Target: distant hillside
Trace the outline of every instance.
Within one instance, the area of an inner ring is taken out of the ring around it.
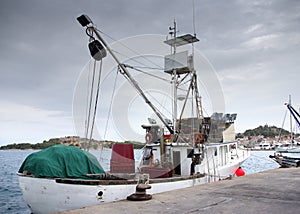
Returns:
[[[44,149],[57,144],[61,144],[69,146],[75,146],[83,149],[88,147],[95,150],[106,148],[112,148],[112,145],[116,143],[126,143],[133,144],[135,149],[139,149],[144,147],[144,144],[139,142],[133,141],[118,142],[110,141],[102,141],[92,140],[89,144],[87,139],[81,138],[77,136],[66,136],[68,137],[54,138],[47,140],[49,141],[45,140],[41,143],[31,144],[33,143],[21,143],[17,144],[15,143],[0,147],[0,150],[5,150],[16,149],[20,150],[31,149],[37,150]],[[237,138],[249,137],[254,136],[261,136],[273,138],[281,133],[281,137],[288,137],[291,133],[286,130],[273,126],[263,125],[265,126],[260,126],[254,129],[249,129],[242,133],[237,133]],[[300,136],[296,133],[296,137]]]
[[[0,150],[5,150],[16,149],[21,150],[32,149],[37,150],[44,149],[57,144],[61,144],[69,146],[75,146],[83,149],[88,147],[93,150],[101,149],[106,148],[111,148],[113,144],[118,143],[124,143],[133,144],[135,149],[139,149],[143,147],[145,145],[141,143],[134,141],[117,142],[111,141],[101,141],[93,140],[89,143],[87,139],[78,137],[79,136],[66,136],[68,137],[54,138],[47,140],[49,141],[45,140],[41,143],[32,144],[30,143],[19,143],[17,144],[15,143],[0,147]]]
[[[266,125],[264,126],[260,126],[254,129],[249,129],[247,130],[243,133],[239,133],[237,137],[243,137],[258,136],[263,135],[261,136],[273,138],[276,136],[280,136],[279,135],[281,132],[281,136],[286,136],[290,135],[290,132],[286,130],[279,128],[275,126],[270,126]]]

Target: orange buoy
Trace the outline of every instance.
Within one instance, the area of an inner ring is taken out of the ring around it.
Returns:
[[[241,177],[239,176],[244,176],[245,175],[245,171],[240,167],[236,170],[236,173],[235,171],[236,176]]]

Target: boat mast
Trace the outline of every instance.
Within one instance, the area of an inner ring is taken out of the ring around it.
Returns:
[[[144,93],[143,91],[135,80],[131,75],[124,64],[121,63],[113,52],[101,36],[98,31],[94,26],[93,23],[90,18],[86,15],[83,15],[77,18],[77,19],[83,27],[87,27],[86,31],[89,31],[94,32],[97,37],[113,58],[117,63],[120,69],[122,74],[128,79],[137,90],[146,103],[147,103],[154,112],[163,123],[172,135],[174,133],[174,129],[172,129],[155,107],[150,101]]]
[[[293,146],[293,132],[292,117],[292,113],[290,110],[290,133],[291,143]],[[291,95],[289,95],[289,101],[288,106],[291,106]]]
[[[173,70],[173,104],[173,125],[175,133],[177,129],[177,123],[176,125],[177,119],[177,96],[178,82],[178,78],[177,73],[175,67]],[[175,56],[176,52],[176,36],[177,30],[176,21],[174,18],[173,27],[174,28],[170,27],[169,29],[174,31],[171,31],[170,34],[173,35],[174,40],[175,40],[173,48],[173,53]]]
[[[196,91],[198,114],[199,116],[199,107],[200,103],[198,90],[197,88],[196,73],[194,69],[193,54],[188,56],[188,50],[177,53],[177,47],[195,43],[199,41],[195,35],[187,34],[181,36],[177,36],[177,31],[176,22],[174,19],[174,26],[169,28],[170,32],[168,33],[173,37],[163,42],[171,46],[171,55],[165,56],[165,72],[171,75],[172,79],[173,93],[173,123],[174,131],[180,133],[180,121],[177,124],[177,120],[181,119],[190,91]],[[178,100],[177,91],[180,84],[187,76],[191,75],[190,85],[184,101],[184,107],[183,107],[179,118],[177,118],[177,98]],[[181,75],[185,75],[181,81],[179,79]],[[177,139],[176,135],[174,139]]]
[[[290,112],[290,118],[291,134],[291,138],[292,136],[292,116],[293,116],[296,122],[299,129],[300,129],[300,114],[292,107],[291,102],[291,95],[289,98],[289,103],[286,103],[287,107]]]

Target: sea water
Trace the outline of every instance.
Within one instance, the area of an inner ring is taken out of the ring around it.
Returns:
[[[16,213],[25,214],[31,213],[24,200],[18,183],[17,172],[22,163],[28,155],[36,151],[28,150],[10,150],[6,151],[4,150],[0,150],[0,213]],[[242,167],[247,174],[251,174],[280,167],[279,165],[270,159],[268,156],[274,152],[270,151],[252,151],[249,158],[243,163]],[[111,150],[104,150],[102,151],[91,151],[99,160],[102,166],[105,170],[109,170],[109,163],[111,152]],[[138,164],[142,154],[142,150],[135,150],[135,155],[136,165]]]
[[[19,187],[18,178],[16,174],[18,170],[26,156],[34,151],[25,150],[21,151],[17,150],[10,150],[6,151],[0,150],[0,213],[32,213],[27,206],[26,202],[22,199],[22,193]]]

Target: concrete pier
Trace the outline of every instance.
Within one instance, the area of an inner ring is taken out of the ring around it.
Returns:
[[[153,195],[152,200],[139,202],[126,200],[107,204],[88,207],[80,209],[62,212],[66,214],[83,214],[106,213],[120,213],[124,214],[147,213],[238,213],[265,213],[270,214],[289,213],[293,214],[300,213],[300,168],[281,168],[241,177],[203,185],[195,187],[172,191],[164,193]]]

